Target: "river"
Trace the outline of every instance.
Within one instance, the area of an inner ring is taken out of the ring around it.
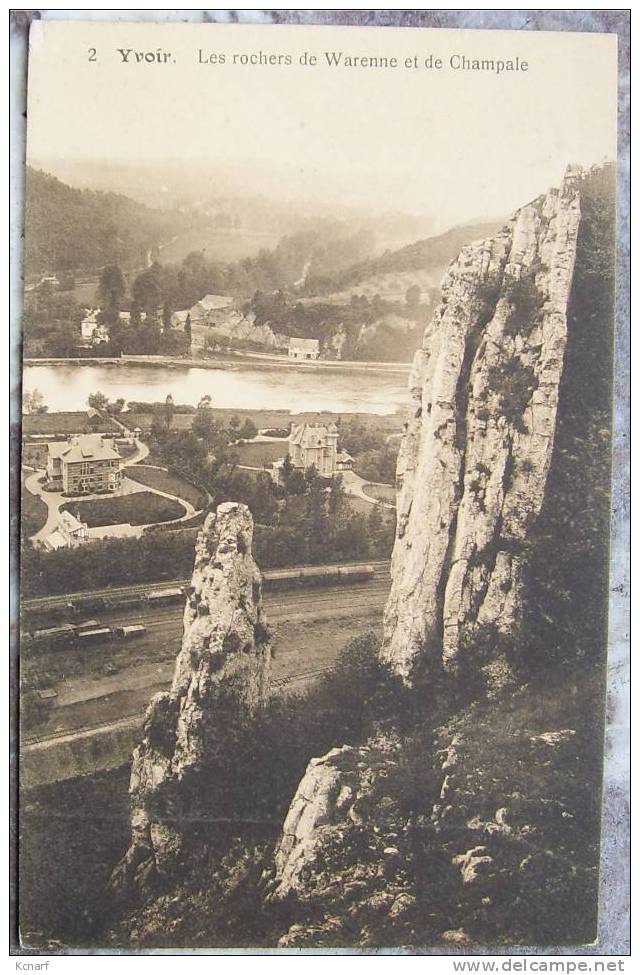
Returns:
[[[215,407],[229,409],[289,410],[293,412],[329,411],[339,413],[353,412],[391,414],[405,411],[409,401],[406,378],[401,375],[352,369],[347,366],[329,370],[301,367],[264,368],[258,365],[223,364],[223,368],[213,369],[184,366],[56,363],[24,366],[23,391],[39,390],[50,412],[82,410],[86,408],[88,395],[99,390],[112,400],[162,401],[171,393],[175,402],[196,405],[203,395],[210,394]]]

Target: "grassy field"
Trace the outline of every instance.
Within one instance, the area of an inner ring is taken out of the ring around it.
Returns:
[[[291,422],[298,423],[304,422],[326,424],[336,420],[337,414],[344,419],[359,418],[378,432],[385,435],[402,434],[404,415],[383,415],[363,413],[345,413],[339,414],[327,412],[315,413],[296,413],[280,410],[223,409],[213,407],[213,414],[222,427],[228,428],[231,418],[235,416],[243,421],[247,418],[251,419],[258,429],[288,428]],[[121,417],[122,422],[132,429],[137,426],[146,431],[150,429],[153,418],[151,413],[124,412]],[[172,430],[189,430],[193,422],[194,414],[183,414],[175,413],[172,420]]]
[[[69,434],[120,432],[116,424],[108,418],[102,418],[98,421],[89,422],[88,413],[84,411],[62,412],[26,415],[22,417],[22,436],[33,435],[60,435],[65,436]]]
[[[46,444],[38,443],[31,444],[25,443],[22,449],[22,462],[24,466],[35,468],[45,468],[47,463],[47,456],[48,452]]]
[[[46,505],[39,496],[33,495],[26,489],[23,476],[22,480],[21,503],[21,530],[23,538],[29,538],[40,530],[46,523],[48,514],[48,510]]]
[[[233,448],[233,453],[239,464],[254,467],[261,467],[265,465],[270,465],[276,460],[286,455],[288,451],[288,442],[284,440],[280,442],[269,442],[247,443]]]
[[[133,413],[127,412],[122,415],[123,422],[131,429],[138,427],[144,432],[148,432],[151,428],[153,421],[153,416],[151,412],[147,413]],[[179,431],[186,431],[190,430],[195,415],[191,413],[175,413],[172,418],[171,429]]]
[[[173,520],[185,514],[185,508],[180,503],[149,492],[142,492],[119,497],[107,497],[99,500],[75,501],[65,504],[62,509],[70,511],[90,527],[100,527],[121,524],[142,525]]]
[[[124,443],[122,444],[116,444],[116,449],[122,458],[126,459],[132,456],[137,452],[138,448],[132,444]]]
[[[390,485],[375,483],[367,483],[363,485],[363,491],[366,495],[379,501],[395,504],[396,500],[396,493],[394,488]]]
[[[188,502],[197,510],[203,508],[206,503],[206,497],[204,492],[182,478],[163,469],[144,465],[133,465],[126,468],[126,476],[135,481],[149,487],[171,494]]]

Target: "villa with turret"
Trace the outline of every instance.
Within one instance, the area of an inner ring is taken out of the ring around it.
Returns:
[[[353,461],[350,455],[338,447],[339,430],[333,422],[328,425],[304,424],[292,424],[288,450],[290,461],[294,468],[306,470],[314,466],[320,476],[333,477],[336,473],[353,468]]]

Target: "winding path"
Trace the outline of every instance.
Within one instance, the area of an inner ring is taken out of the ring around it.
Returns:
[[[101,494],[86,494],[75,499],[65,498],[61,492],[45,491],[40,481],[43,475],[43,469],[37,469],[25,479],[25,487],[32,494],[41,498],[48,510],[47,519],[43,527],[30,538],[33,543],[44,542],[58,528],[60,508],[71,500],[83,501],[94,500],[104,500],[109,495]],[[177,502],[185,509],[184,515],[161,524],[173,524],[190,519],[198,513],[194,506],[184,498],[132,480],[125,477],[123,487],[118,493],[118,497],[130,494],[150,492]],[[141,537],[148,525],[132,525],[127,523],[94,527],[88,529],[89,538],[100,539],[111,537]],[[122,469],[138,464],[149,456],[149,447],[141,441],[136,441],[136,452],[129,457],[122,460]]]
[[[392,510],[395,506],[389,502],[381,501],[365,493],[364,486],[369,484],[375,486],[376,482],[364,479],[354,471],[341,471],[343,481],[342,481],[345,493],[361,499],[373,505],[380,505]],[[381,485],[382,486],[389,487],[389,485]]]

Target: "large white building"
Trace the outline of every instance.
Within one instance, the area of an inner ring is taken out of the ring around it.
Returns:
[[[114,449],[111,441],[97,434],[91,435],[72,436],[67,442],[53,442],[48,444],[47,473],[47,485],[50,489],[73,495],[113,492],[120,487],[122,480],[122,462],[120,454]]]

